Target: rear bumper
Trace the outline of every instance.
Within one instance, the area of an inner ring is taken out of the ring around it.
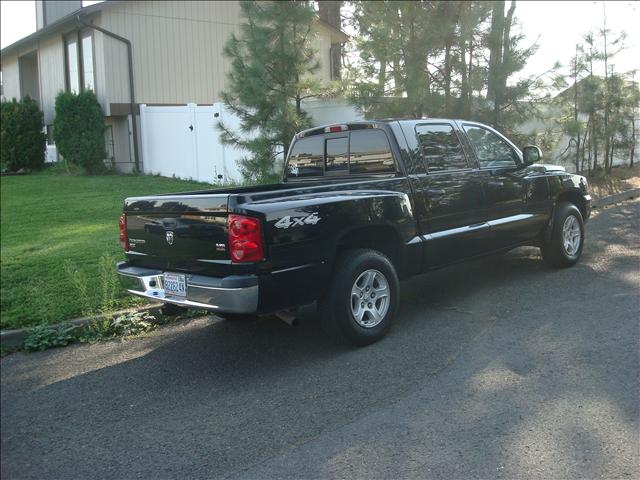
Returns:
[[[133,266],[126,262],[119,262],[116,267],[117,273],[123,276],[134,278],[139,281],[139,289],[128,289],[129,293],[153,300],[160,301],[193,308],[201,308],[226,313],[255,313],[258,308],[259,292],[258,277],[254,275],[242,275],[223,277],[213,277],[198,275],[186,274],[187,292],[186,297],[178,297],[166,296],[163,287],[163,271]]]

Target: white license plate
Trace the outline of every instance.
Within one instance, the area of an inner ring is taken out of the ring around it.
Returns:
[[[167,296],[173,296],[186,297],[186,279],[184,274],[164,273],[163,276],[163,284],[166,297]]]

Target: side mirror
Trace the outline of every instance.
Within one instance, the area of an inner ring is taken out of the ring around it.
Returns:
[[[542,159],[542,152],[540,148],[532,145],[524,146],[523,153],[523,160],[525,165],[530,165],[537,162]]]

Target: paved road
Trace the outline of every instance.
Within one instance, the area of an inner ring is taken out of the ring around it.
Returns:
[[[639,478],[640,362],[638,352],[640,305],[640,202],[604,209],[590,222],[583,260],[573,269],[555,271],[545,268],[532,248],[415,278],[403,284],[403,299],[397,324],[384,342],[356,351],[325,342],[310,312],[299,327],[292,328],[279,321],[219,322],[207,317],[163,329],[148,338],[61,349],[31,355],[17,354],[2,359],[1,397],[2,478],[298,478]]]

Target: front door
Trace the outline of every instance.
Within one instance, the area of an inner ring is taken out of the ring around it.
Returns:
[[[423,235],[425,248],[424,269],[436,267],[474,256],[482,252],[486,247],[486,233],[488,226],[484,220],[485,206],[482,182],[478,170],[463,149],[457,129],[453,122],[438,121],[415,124],[413,135],[416,140],[416,155],[421,161],[421,170],[415,177],[417,201],[423,202],[426,223],[423,227]]]
[[[462,127],[477,159],[479,167],[479,174],[483,184],[487,201],[487,211],[486,220],[490,226],[489,238],[493,249],[499,249],[522,243],[535,238],[544,227],[547,216],[546,201],[548,194],[546,178],[534,175],[522,167],[522,161],[519,154],[513,145],[493,130],[482,125],[464,123]]]

